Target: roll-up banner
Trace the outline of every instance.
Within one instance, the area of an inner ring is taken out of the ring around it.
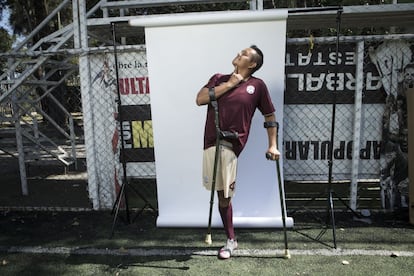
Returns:
[[[282,122],[283,108],[285,45],[287,10],[268,11],[237,11],[150,16],[129,20],[131,26],[145,26],[149,78],[151,82],[151,110],[152,114],[159,214],[156,226],[165,227],[203,227],[207,225],[210,200],[210,192],[204,189],[201,178],[204,124],[207,106],[198,107],[195,102],[196,94],[214,73],[231,73],[233,69],[231,61],[239,51],[255,43],[264,53],[264,65],[255,75],[264,80],[268,87],[276,110],[277,121]],[[266,131],[263,127],[263,116],[256,111],[248,143],[239,160],[236,195],[233,200],[234,214],[234,223],[236,227],[282,227],[278,186],[274,162],[267,161],[264,156],[268,146]],[[217,207],[216,198],[212,226],[222,226]],[[279,147],[281,147],[283,125],[279,131]],[[288,218],[287,223],[289,227],[293,226],[293,218]]]

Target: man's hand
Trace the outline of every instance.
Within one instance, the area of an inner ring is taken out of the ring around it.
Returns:
[[[238,73],[238,68],[236,65],[234,71],[232,74],[229,80],[228,79],[228,83],[230,87],[234,87],[238,85],[243,79],[243,77],[242,75]]]
[[[280,158],[280,154],[279,150],[274,147],[270,147],[267,151],[266,154],[266,158],[270,160],[278,160]]]
[[[237,66],[236,65],[234,71],[227,82],[219,84],[219,85],[214,88],[216,99],[220,97],[224,94],[231,90],[235,87],[243,80],[243,75],[239,74]],[[204,105],[210,103],[209,89],[206,87],[202,87],[198,93],[196,99],[196,104],[199,106]]]

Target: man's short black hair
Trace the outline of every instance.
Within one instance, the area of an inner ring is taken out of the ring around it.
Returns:
[[[255,50],[256,54],[254,55],[253,56],[253,60],[256,64],[256,67],[252,69],[252,74],[261,68],[263,64],[263,58],[264,60],[263,52],[255,45],[251,45],[250,48],[254,50]]]

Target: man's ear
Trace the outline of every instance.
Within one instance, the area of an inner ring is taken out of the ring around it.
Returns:
[[[250,64],[248,68],[251,69],[255,68],[257,65],[257,64],[258,63],[254,62]]]

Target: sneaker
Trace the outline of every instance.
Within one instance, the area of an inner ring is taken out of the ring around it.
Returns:
[[[219,251],[218,257],[221,259],[229,259],[233,253],[234,250],[237,249],[238,245],[236,240],[228,239],[226,245],[222,248]]]

